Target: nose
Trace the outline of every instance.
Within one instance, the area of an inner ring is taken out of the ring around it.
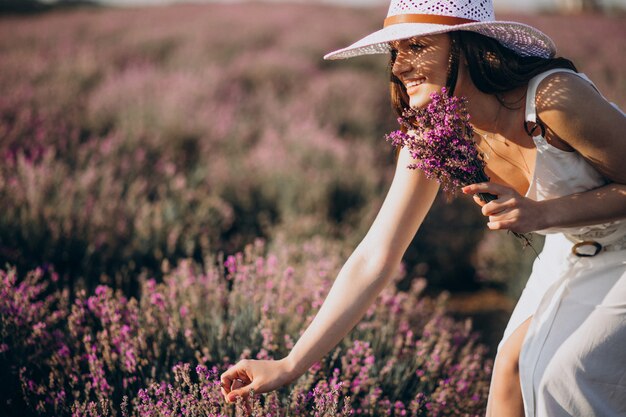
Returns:
[[[401,78],[401,75],[405,73],[411,69],[410,61],[406,55],[405,51],[398,51],[394,62],[392,68],[392,72],[396,77]]]

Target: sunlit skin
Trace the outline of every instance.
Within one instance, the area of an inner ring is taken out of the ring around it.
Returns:
[[[548,228],[597,224],[626,217],[626,141],[621,137],[626,129],[626,119],[595,92],[587,82],[572,74],[553,74],[541,82],[537,94],[537,112],[547,129],[546,140],[558,148],[578,151],[611,182],[594,190],[539,202],[524,197],[534,170],[535,146],[524,130],[525,86],[505,93],[503,98],[513,109],[502,108],[495,96],[480,92],[471,81],[462,56],[455,93],[468,98],[472,125],[489,135],[494,149],[486,170],[492,182],[469,185],[462,190],[466,193],[489,192],[499,197],[481,208],[490,229],[506,229],[522,233]],[[318,313],[287,356],[279,360],[242,360],[221,375],[223,394],[228,402],[239,396],[247,397],[252,388],[257,394],[271,391],[296,379],[331,350],[360,320],[385,286],[389,284],[405,252],[435,200],[439,187],[435,181],[428,180],[420,171],[405,169],[413,161],[407,149],[401,149],[391,186],[375,220],[365,236],[343,266]],[[396,42],[390,45],[399,52],[392,72],[406,84],[412,108],[427,104],[430,92],[439,91],[445,84],[450,41],[448,35],[435,35]],[[515,377],[519,351],[528,322],[519,327],[505,343],[496,360],[494,380],[503,382],[492,388],[489,408],[492,417],[521,416],[520,384]],[[476,136],[478,146],[487,146],[483,138]]]

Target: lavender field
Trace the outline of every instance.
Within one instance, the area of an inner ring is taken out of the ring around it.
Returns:
[[[279,358],[285,355],[318,309],[343,261],[366,231],[382,201],[393,172],[393,151],[382,136],[396,126],[387,94],[387,60],[381,56],[326,63],[321,56],[379,27],[385,10],[252,3],[229,5],[184,5],[143,9],[86,9],[0,19],[0,343],[0,415],[111,416],[238,415],[298,416],[480,416],[484,409],[493,353],[477,341],[470,322],[452,316],[445,294],[434,296],[435,290],[470,291],[488,286],[517,292],[532,254],[515,246],[506,234],[485,233],[481,213],[471,201],[460,198],[450,203],[441,197],[408,251],[404,271],[380,297],[361,324],[328,356],[289,387],[232,407],[220,399],[218,375],[240,358]],[[543,16],[499,16],[536,25],[555,39],[563,56],[573,59],[609,99],[626,109],[626,17],[613,16]]]

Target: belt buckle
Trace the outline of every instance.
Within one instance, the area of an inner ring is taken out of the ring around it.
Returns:
[[[602,251],[603,247],[601,244],[595,241],[583,241],[577,243],[573,245],[572,249],[572,253],[576,256],[581,257],[591,257],[595,256]]]

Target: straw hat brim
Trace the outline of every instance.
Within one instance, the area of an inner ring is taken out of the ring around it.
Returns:
[[[476,32],[495,39],[505,46],[523,56],[535,56],[550,58],[556,54],[556,48],[554,43],[546,34],[531,26],[517,22],[499,21],[490,21],[486,22],[477,22],[454,25],[449,25],[425,23],[401,23],[388,26],[367,36],[345,48],[334,51],[325,55],[324,59],[329,60],[349,58],[362,55],[386,53],[390,49],[388,43],[392,41],[401,40],[419,36],[431,35],[460,30]]]

